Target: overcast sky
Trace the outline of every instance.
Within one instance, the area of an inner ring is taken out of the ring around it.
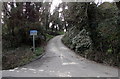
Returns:
[[[57,7],[61,2],[62,4],[62,0],[53,0],[52,3],[50,11],[52,13],[56,6]]]

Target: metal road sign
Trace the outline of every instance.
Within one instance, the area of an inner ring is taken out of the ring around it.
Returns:
[[[30,35],[37,35],[37,30],[30,30]]]
[[[37,35],[37,30],[30,30],[30,35],[34,36],[33,37],[33,52],[35,52],[35,35]]]

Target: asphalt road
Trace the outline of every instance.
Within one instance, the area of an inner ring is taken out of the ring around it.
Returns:
[[[48,44],[46,48],[46,53],[42,58],[24,66],[23,67],[17,68],[10,70],[5,70],[2,72],[2,76],[5,77],[118,77],[118,69],[108,66],[107,66],[100,64],[94,62],[83,58],[84,57],[81,57],[76,54],[64,45],[61,41],[62,36],[56,36],[48,42]]]

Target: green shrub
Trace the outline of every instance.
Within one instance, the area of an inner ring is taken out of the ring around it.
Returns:
[[[38,47],[37,49],[36,47],[35,54],[37,56],[41,55],[44,51],[44,48],[42,47]]]

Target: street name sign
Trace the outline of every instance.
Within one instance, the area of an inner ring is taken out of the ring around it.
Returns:
[[[30,35],[37,35],[37,30],[30,30]]]

